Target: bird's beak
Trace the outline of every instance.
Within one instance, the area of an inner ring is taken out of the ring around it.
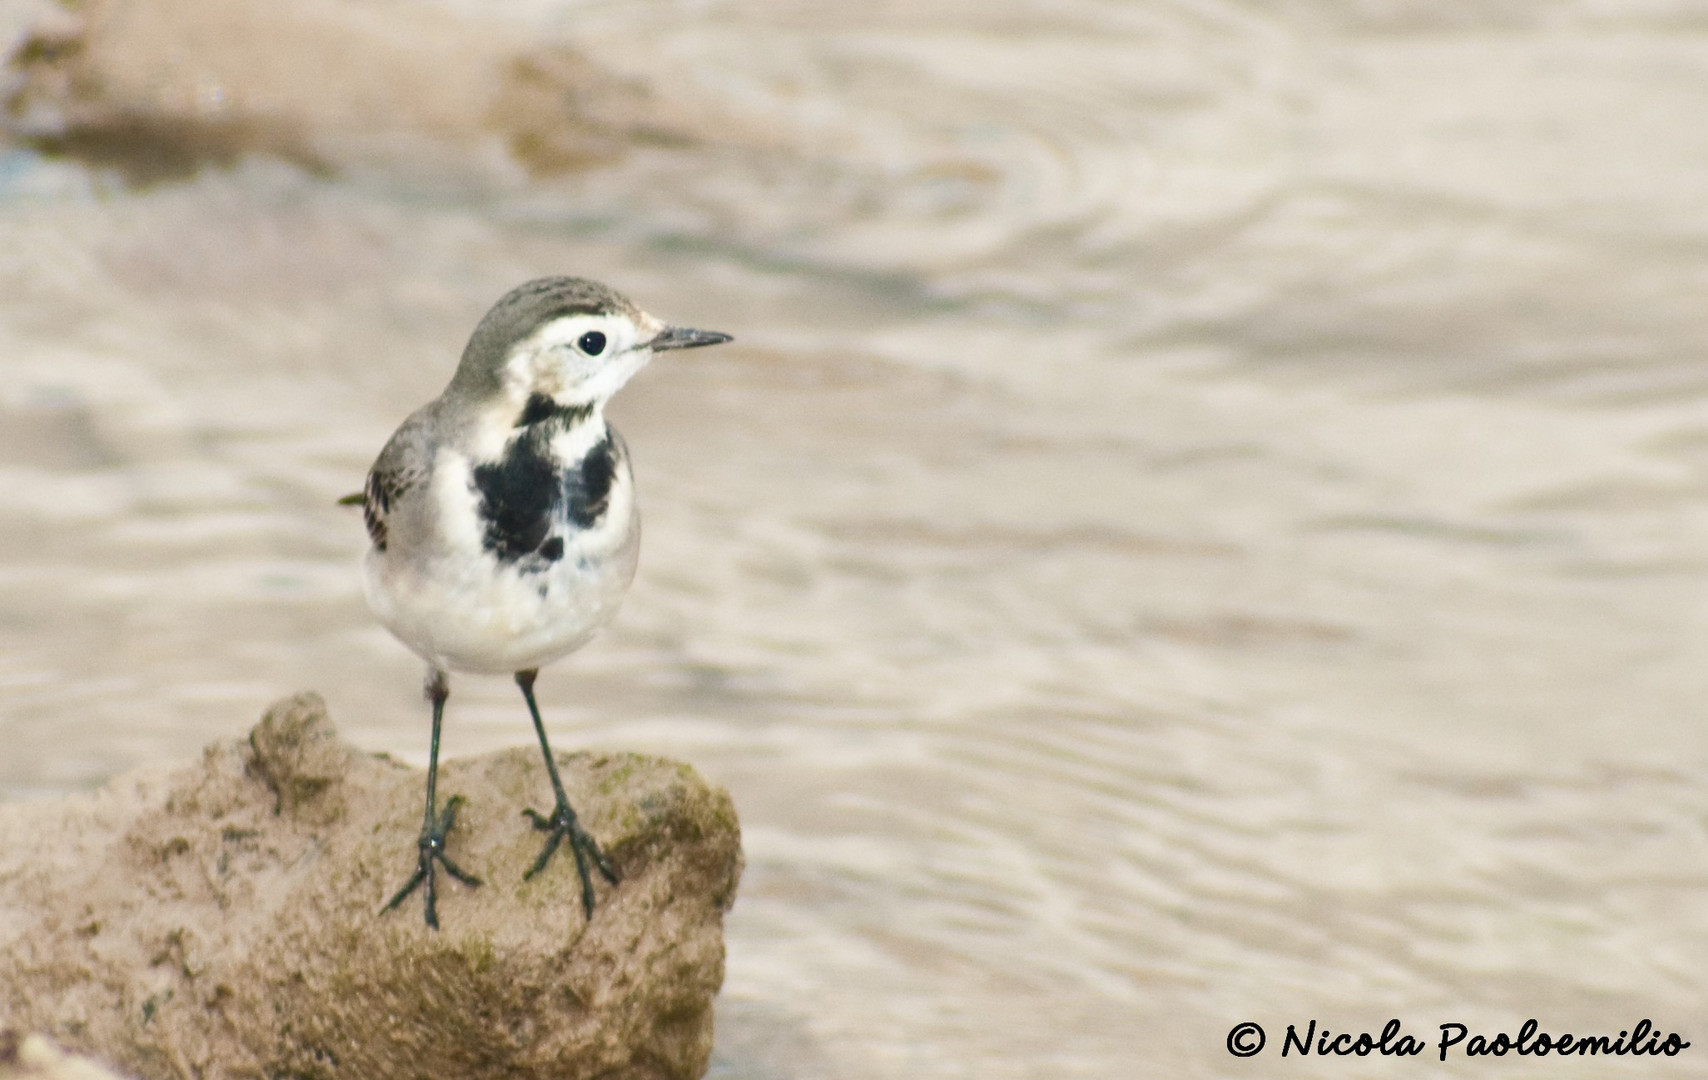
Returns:
[[[654,351],[694,348],[719,344],[731,341],[732,337],[724,333],[680,327],[668,327],[647,343],[647,347]]]

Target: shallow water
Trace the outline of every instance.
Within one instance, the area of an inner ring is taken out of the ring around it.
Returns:
[[[1653,1076],[1699,1075],[1708,1046],[1708,726],[1702,722],[1708,628],[1708,130],[1698,121],[1708,66],[1708,8],[1680,3],[913,3],[516,3],[370,7],[375,90],[329,69],[323,90],[251,66],[237,33],[216,19],[162,70],[268,123],[233,129],[240,151],[143,186],[123,156],[52,157],[15,138],[0,163],[0,786],[21,798],[66,791],[242,733],[273,698],[314,687],[350,738],[425,763],[418,663],[371,621],[359,594],[360,518],[337,507],[400,418],[440,389],[473,322],[510,285],[545,272],[602,278],[672,321],[733,332],[738,344],[655,364],[612,407],[633,454],[648,531],[638,581],[615,625],[539,684],[556,742],[680,756],[731,790],[742,814],[749,869],[733,916],[714,1076],[737,1078],[1250,1076],[1278,1053],[1287,1023],[1376,1032],[1390,1016],[1432,1044],[1442,1023],[1615,1035],[1644,1016],[1696,1043],[1679,1057],[1614,1066]],[[448,754],[527,742],[525,711],[505,680],[461,679],[452,691]],[[1335,1076],[1607,1075],[1597,1060],[1441,1063],[1424,1057],[1335,1061]],[[179,100],[145,41],[126,41],[109,83],[160,87],[151,108]],[[321,4],[281,39],[318,57],[346,32]],[[1223,1040],[1244,1019],[1270,1030],[1263,1060],[1235,1060]],[[507,71],[489,115],[451,93]],[[25,26],[40,6],[9,4],[0,26]],[[564,100],[595,120],[565,136]]]

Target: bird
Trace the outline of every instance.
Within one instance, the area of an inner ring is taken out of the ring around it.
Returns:
[[[731,335],[665,324],[607,285],[583,278],[554,275],[529,281],[507,292],[479,321],[444,392],[406,418],[377,456],[362,492],[339,501],[361,505],[370,543],[363,565],[364,594],[377,619],[426,664],[424,692],[433,712],[425,804],[414,872],[380,912],[395,911],[418,887],[424,890],[426,925],[438,930],[436,865],[467,886],[483,883],[447,857],[446,844],[463,797],[436,804],[437,759],[451,672],[511,676],[522,693],[543,755],[555,802],[551,812],[522,811],[547,836],[525,880],[539,875],[565,843],[575,857],[585,916],[592,921],[595,897],[591,866],[612,888],[620,884],[617,870],[570,806],[533,693],[538,670],[583,646],[613,617],[636,572],[640,533],[635,488],[625,442],[604,418],[606,403],[658,353],[728,343]]]

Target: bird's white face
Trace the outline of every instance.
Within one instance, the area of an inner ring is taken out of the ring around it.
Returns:
[[[663,323],[644,313],[638,320],[624,313],[568,315],[548,322],[513,348],[505,365],[505,382],[512,396],[520,402],[535,394],[545,394],[561,405],[602,405],[653,357],[650,343],[667,329]]]

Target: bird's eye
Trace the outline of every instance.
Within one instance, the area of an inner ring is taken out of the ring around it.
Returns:
[[[588,331],[579,338],[577,343],[580,350],[590,356],[596,356],[604,351],[607,341],[606,335],[598,331]]]

